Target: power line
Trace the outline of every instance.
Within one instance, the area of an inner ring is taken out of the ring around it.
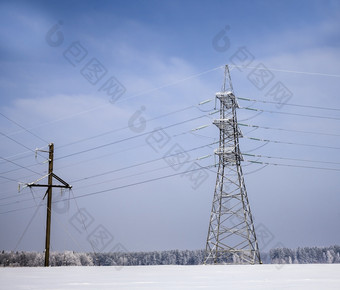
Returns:
[[[6,156],[5,158],[10,159],[10,158],[14,158],[14,157],[28,153],[32,152],[31,151],[30,149],[29,151],[27,151],[15,154],[10,156]],[[24,156],[20,157],[12,160],[17,160],[29,157],[30,156]],[[6,163],[4,162],[0,162],[0,164]]]
[[[125,127],[114,129],[97,135],[82,139],[66,144],[59,146],[59,148],[68,147],[66,146],[72,145],[83,142],[89,140],[104,136],[112,133],[124,130],[129,128],[129,126],[125,126]],[[152,118],[145,120],[145,122],[147,122],[159,119],[176,113],[185,111],[192,108],[196,107],[198,106],[193,105],[191,106],[190,106],[168,113]]]
[[[71,181],[70,183],[76,183],[80,181],[94,178],[117,172],[136,167],[155,162],[164,159],[164,157],[160,157],[155,159],[149,160],[143,162],[120,168],[108,171],[102,173]],[[214,142],[182,151],[179,153],[169,155],[166,157],[172,157],[180,154],[185,153],[191,152],[205,147],[210,147],[210,146],[218,143],[218,141]],[[0,198],[0,200],[10,199],[14,198],[18,198],[17,194],[16,196],[12,195],[7,197]],[[134,147],[127,149],[130,150],[136,148],[136,146],[134,146]],[[119,153],[127,150],[121,150],[123,151],[118,151]],[[30,176],[25,176],[25,178],[32,177]],[[61,169],[66,167],[68,166],[63,166],[65,167],[58,168]],[[26,199],[25,201],[32,200],[30,199]],[[108,154],[104,155],[105,158]],[[17,202],[13,202],[12,204],[13,204]],[[109,154],[110,156],[112,153]],[[97,158],[94,159],[98,159],[98,156]],[[76,165],[79,163],[75,164]]]
[[[184,78],[171,83],[166,84],[152,89],[146,90],[145,91],[124,99],[125,100],[128,100],[144,94],[148,94],[148,93],[169,87],[180,83],[200,76],[219,69],[224,68],[224,65],[220,66],[218,66],[214,68],[198,73]],[[123,101],[123,100],[120,100],[116,102]]]
[[[245,121],[249,121],[249,120],[257,118],[257,117],[263,113],[264,112],[261,112],[257,113],[254,115],[250,117],[244,118],[246,119],[242,119],[240,120],[241,122]]]
[[[152,182],[169,178],[181,175],[200,170],[207,168],[210,168],[215,166],[215,164],[211,165],[210,165],[194,169],[176,173],[159,177],[146,180],[121,186],[116,187],[99,191],[94,192],[85,194],[78,196],[74,197],[74,199],[86,197],[95,195],[116,190],[134,186]],[[59,200],[61,201],[56,201],[58,202],[63,201],[65,200]]]
[[[252,171],[245,172],[244,175],[246,176],[247,175],[251,175],[252,174],[260,171],[267,167],[269,165],[266,165],[262,166],[262,167]]]
[[[84,221],[83,215],[81,213],[80,215],[81,221],[85,230],[87,234],[88,237],[89,235],[86,225]],[[77,208],[77,212],[80,213],[82,212],[80,210],[76,199],[74,199],[75,203]],[[90,244],[92,248],[93,252],[94,253],[95,253],[95,249],[92,242],[90,240]],[[71,191],[73,198],[75,197],[72,189],[69,191]],[[77,242],[78,246],[80,245]]]
[[[129,128],[129,126],[124,127],[120,128],[119,128],[102,133],[97,135],[82,139],[69,143],[59,146],[59,148],[62,148],[67,146],[72,145],[86,141],[92,139],[100,137],[111,133],[116,132]],[[158,116],[144,121],[147,122],[165,117],[173,114],[187,110],[191,108],[199,108],[197,107],[211,101],[211,99],[200,102],[199,104],[186,107]],[[19,170],[17,169],[13,169],[5,172],[4,173],[14,172],[13,171]],[[31,167],[36,165],[37,164],[33,164],[26,167]],[[27,157],[22,157],[25,158]],[[22,158],[17,158],[20,159]]]
[[[282,144],[293,145],[305,146],[310,147],[322,148],[333,149],[339,150],[340,148],[340,147],[336,147],[320,145],[311,144],[303,143],[288,142],[284,141],[274,140],[263,139],[251,137],[243,136],[243,138],[244,138],[256,141],[266,142]]]
[[[340,169],[334,168],[316,167],[312,166],[296,165],[289,164],[275,163],[264,162],[249,160],[244,160],[245,162],[249,162],[257,164],[268,165],[278,166],[291,167],[301,168],[314,169],[324,170],[335,171],[340,171]]]
[[[24,237],[26,233],[37,213],[39,208],[40,208],[43,203],[44,199],[41,199],[40,203],[36,205],[36,209],[33,214],[33,215],[27,225],[23,233],[17,243],[13,251],[17,251],[16,250]],[[56,220],[59,225],[63,227],[62,228],[66,233],[74,242],[79,248],[83,248],[80,245],[69,232],[65,226],[60,222],[57,220]],[[52,209],[48,208],[49,211],[52,211],[50,210]]]
[[[333,77],[340,78],[340,75],[336,74],[323,73],[317,72],[310,72],[291,70],[287,70],[272,68],[263,68],[256,66],[257,67],[251,66],[245,66],[231,65],[229,66],[233,68],[250,69],[265,70],[281,72],[299,74],[311,75],[320,76]]]
[[[135,148],[139,148],[142,146],[146,146],[149,144],[144,144],[146,145],[142,145],[134,146],[130,148],[118,151],[108,154],[103,155],[99,157],[94,158],[85,160],[85,161],[83,160],[74,164],[61,167],[60,169],[76,165],[95,159],[96,160],[103,157],[109,156],[113,154],[124,152],[128,150],[135,149]],[[210,146],[216,143],[211,143],[206,145],[198,147],[198,148],[202,148],[206,146]],[[5,173],[14,172],[12,171],[16,171],[19,169],[14,169],[4,172]],[[25,176],[24,178],[32,177],[34,175],[28,175],[30,176]],[[37,164],[33,164],[26,167],[31,167],[36,165]],[[177,137],[177,135],[174,135],[170,137]],[[188,150],[188,152],[191,151],[193,150]],[[1,182],[0,185],[2,184]],[[185,150],[184,152],[186,152]]]
[[[27,225],[19,239],[13,251],[15,251],[21,242],[25,235],[28,229],[33,221],[35,217],[38,212],[39,209],[43,203],[44,200],[42,198],[40,202],[36,207],[36,209],[33,214]]]
[[[2,157],[0,157],[0,159],[6,160],[5,161],[13,164],[23,169],[25,169],[36,174],[41,174],[37,172],[32,170],[27,167],[21,165],[17,163]],[[8,171],[6,172],[1,172],[0,174],[8,173]]]
[[[99,191],[89,193],[77,196],[74,196],[72,199],[71,197],[52,202],[52,203],[56,203],[69,200],[73,200],[85,197],[87,197],[117,190],[135,186],[148,183],[173,177],[181,175],[200,170],[213,167],[216,165],[214,164],[212,165],[206,166],[194,169],[176,173],[159,177],[146,180],[138,182],[111,188]],[[30,207],[28,207],[16,209],[4,212],[0,212],[0,214],[4,214],[9,213],[20,211],[28,209],[35,207],[36,206]]]
[[[94,178],[109,174],[128,169],[148,164],[164,159],[164,156],[156,159],[146,161],[144,162],[138,163],[128,166],[112,170],[108,171],[98,174],[87,177],[80,179],[79,179],[69,182],[73,184],[77,182]],[[208,144],[197,147],[187,150],[179,152],[180,153],[173,154],[166,156],[165,157],[171,157],[197,150],[214,144],[216,144],[219,142],[215,142]]]
[[[72,184],[83,180],[86,180],[98,177],[112,173],[118,172],[124,170],[139,166],[140,166],[158,161],[164,159],[164,157],[159,157],[161,158],[158,158],[150,160],[124,167],[108,171],[98,174],[79,179],[71,181]],[[172,157],[180,154],[194,151],[205,147],[209,147],[210,146],[218,143],[218,141],[216,142],[214,142],[200,146],[196,147],[187,150],[181,151],[180,153],[172,154],[165,157]],[[15,198],[15,196],[9,196],[11,197],[6,197],[2,199]],[[135,148],[134,146],[132,149]],[[28,177],[30,176],[25,176]]]
[[[1,135],[9,139],[19,145],[27,149],[31,152],[40,156],[43,157],[45,157],[40,154],[40,153],[37,152],[37,150],[34,150],[30,148],[18,141],[9,136],[8,135],[1,132],[0,133]],[[23,157],[15,159],[16,160],[23,158],[27,158],[26,157]],[[11,157],[6,157],[9,158]],[[19,155],[18,153],[17,155]]]
[[[38,173],[28,168],[28,167],[32,167],[38,164],[32,164],[25,167],[13,162],[14,161],[8,160],[6,161],[9,162],[10,162],[17,165],[18,166],[26,169],[30,171],[35,173],[36,174],[41,174],[39,173]],[[31,151],[37,155],[42,156],[40,157],[46,158],[38,152],[38,149],[34,150],[36,151],[32,150],[29,151]],[[20,169],[14,169],[10,170],[0,173],[1,174],[3,174],[13,172],[18,170]],[[21,177],[23,178],[35,176],[33,175],[28,175],[30,176]],[[1,183],[0,184],[0,185],[4,183],[7,183],[5,182]],[[0,157],[0,158],[5,159],[5,158]],[[25,146],[24,144],[23,146]],[[16,158],[15,160],[17,160]]]
[[[8,136],[8,135],[1,132],[0,133],[1,135],[7,138],[21,146],[25,148],[34,153],[35,153],[35,151],[28,147],[18,141],[17,141],[14,139]]]
[[[300,133],[313,134],[320,135],[333,136],[340,137],[340,134],[326,133],[322,132],[308,131],[298,130],[281,128],[277,128],[264,126],[252,125],[248,124],[238,123],[238,125],[248,127],[256,128],[273,130],[284,131]]]
[[[161,160],[163,158],[158,158],[153,160],[144,162],[130,166],[118,169],[113,170],[99,174],[81,179],[73,181],[71,182],[76,182],[100,176],[119,171],[141,165],[157,161],[157,160]],[[296,145],[309,146],[316,147],[325,148],[339,149],[338,147],[334,147],[317,145],[308,144],[304,144],[289,142],[270,140],[261,139],[250,137],[245,137],[252,140],[267,142],[289,144]],[[215,144],[216,142],[208,144],[185,151],[187,152]],[[10,179],[6,178],[9,180],[14,181],[13,179]],[[257,127],[259,126],[255,126],[253,127]],[[243,124],[242,124],[240,125],[245,125]],[[12,198],[10,197],[9,197],[7,198]]]
[[[85,153],[91,151],[109,146],[120,143],[125,141],[134,139],[140,137],[141,137],[154,132],[158,130],[152,130],[147,132],[146,132],[133,136],[129,137],[119,140],[94,147],[84,150],[72,153],[55,159],[56,160],[64,159],[65,158],[80,154]],[[206,115],[203,115],[201,116],[189,119],[173,124],[167,126],[160,129],[167,129],[171,127],[177,126],[191,121],[197,120],[201,118],[206,117]]]
[[[36,208],[36,205],[32,206],[21,208],[16,209],[7,211],[5,212],[0,212],[0,214],[5,214],[15,212],[29,209],[34,208]]]
[[[138,93],[127,98],[120,99],[116,103],[122,102],[141,95],[145,94],[162,89],[166,87],[172,86],[179,83],[192,79],[219,69],[224,68],[225,65],[221,65],[211,69],[189,76],[171,83],[166,84],[161,86]],[[37,128],[45,125],[55,123],[64,120],[86,113],[92,112],[99,109],[107,106],[106,104],[91,109],[82,111],[67,117],[57,119],[46,123],[42,123],[38,126],[33,127],[29,129]],[[311,75],[327,76],[332,77],[340,77],[340,75],[314,72],[309,72],[289,70],[285,70],[272,68],[268,70],[281,72],[292,73]],[[261,70],[261,68],[251,66],[243,67],[245,66],[230,65],[230,70],[235,68],[250,69],[258,68],[257,69]],[[48,143],[50,142],[46,142],[44,139],[44,142]]]
[[[340,165],[340,162],[323,161],[317,160],[303,159],[295,158],[285,157],[271,156],[255,154],[242,153],[242,155],[254,157],[264,158],[273,159],[289,160],[294,161],[309,162],[314,163],[318,163],[331,164]]]
[[[158,171],[172,167],[172,165],[166,165],[168,166],[159,167],[154,169],[138,172],[140,173],[135,173],[116,178],[99,182],[95,183],[87,184],[83,186],[75,188],[78,190],[83,188],[87,188],[93,186],[115,181],[129,178],[145,174],[153,172]],[[20,203],[30,201],[33,199],[29,198],[28,199],[20,200],[15,201],[3,204],[0,204],[0,208],[2,206],[6,206]],[[193,159],[185,161],[180,163],[182,165],[192,162],[200,160],[199,158],[195,158],[197,159]],[[135,167],[144,164],[142,163],[143,164],[138,164],[123,168],[114,171],[120,171],[129,168]],[[69,182],[73,184],[82,180],[86,180],[96,176],[91,176],[93,177],[81,179],[71,182]],[[209,156],[205,156],[205,158],[212,156],[210,154]],[[100,176],[104,175],[105,174],[100,174]],[[166,157],[169,157],[173,155],[170,155]],[[161,159],[156,159],[159,160],[164,158],[159,158]],[[153,162],[154,160],[150,161]],[[179,153],[180,154],[184,152]]]
[[[32,164],[27,166],[22,166],[18,164],[18,166],[26,169],[32,172],[36,173],[35,171],[28,169],[31,167],[38,165],[37,162],[36,164]],[[17,169],[13,169],[3,172],[0,173],[0,174],[4,174],[20,170],[20,168],[15,168]],[[13,163],[15,163],[9,160],[8,161],[8,162]],[[28,176],[26,177],[31,177],[32,175]],[[0,158],[2,158],[1,156]]]
[[[246,151],[242,151],[246,153],[247,153],[251,152],[256,151],[259,149],[264,147],[269,144],[269,142],[265,142],[265,143],[259,146]]]
[[[10,199],[15,197],[16,198],[18,197],[16,196],[13,195],[9,196],[0,198],[0,200]]]
[[[201,169],[206,169],[215,173],[215,171],[213,171],[209,168],[216,166],[214,164],[209,166],[201,167],[198,169],[188,171],[169,175],[164,176],[148,180],[130,184],[117,187],[105,190],[95,192],[87,194],[72,198],[73,199],[84,197],[92,195],[120,189],[141,184],[159,180],[194,171]],[[266,166],[269,165],[279,166],[292,167],[301,168],[314,169],[325,170],[336,171],[340,171],[340,169],[310,166],[298,165],[289,164],[273,163],[265,162],[250,160],[243,160],[246,162],[257,164],[261,164]],[[262,155],[249,154],[243,153],[243,155],[255,157],[259,157],[281,159],[297,161],[310,162],[319,163],[340,164],[340,163],[334,162],[321,161],[292,158],[284,157],[278,157]],[[35,206],[28,207],[17,209],[12,210],[0,213],[2,214],[34,208]],[[53,202],[53,203],[70,200],[69,199],[65,199]],[[128,177],[123,177],[126,178]]]
[[[125,188],[155,181],[176,176],[190,172],[202,169],[206,169],[212,172],[217,173],[209,168],[217,166],[215,165],[217,164],[211,165],[203,167],[193,170],[177,173],[156,178],[143,181],[125,185],[104,190],[90,193],[70,198],[54,201],[51,203],[56,203],[80,198],[94,195],[107,192]],[[340,169],[310,166],[297,165],[289,164],[273,163],[265,162],[250,160],[244,160],[244,162],[249,162],[255,164],[279,166],[288,167],[302,168],[311,169],[325,170],[336,171],[340,171]],[[0,212],[0,214],[5,214],[14,212],[21,211],[33,208],[36,208],[36,206],[28,206],[30,207],[25,207],[11,210],[4,212]],[[244,154],[242,155],[246,155],[248,154]]]
[[[291,144],[307,146],[318,147],[324,148],[324,146],[307,144],[302,144],[290,142],[277,141],[271,140],[263,140],[255,138],[249,138],[248,136],[249,139],[266,142],[270,142],[287,144]],[[121,170],[148,163],[156,161],[154,160],[150,161],[148,161],[141,164],[136,164],[125,168],[119,169],[118,169],[118,171]],[[81,179],[82,180],[90,178],[107,174],[112,172],[116,172],[117,170],[113,170],[113,171],[106,172],[102,174]],[[187,151],[190,151],[207,146],[214,144],[215,143],[211,143],[211,144],[206,145],[195,148]],[[326,148],[338,149],[340,148],[326,146]],[[2,177],[11,181],[16,181],[16,180],[4,177]],[[155,160],[158,160],[162,159],[161,157]],[[77,180],[73,182],[76,182],[80,180]],[[6,197],[9,198],[13,198],[11,197]],[[37,173],[36,171],[35,173]]]
[[[20,181],[13,179],[3,176],[0,176],[0,178],[2,178],[7,180],[16,182],[20,182]]]
[[[49,142],[40,137],[31,131],[27,129],[23,126],[18,123],[12,119],[11,119],[2,113],[0,111],[0,115],[1,115],[5,118],[19,127],[33,136],[37,138],[45,143],[49,143]]]
[[[134,95],[117,100],[115,103],[118,103],[123,102],[142,95],[148,94],[151,92],[166,88],[180,83],[200,76],[222,68],[225,66],[223,64],[222,66],[218,66],[208,70],[195,74],[189,76],[171,83],[166,84],[161,86],[146,90],[142,92],[137,93]],[[95,111],[102,108],[107,107],[107,104],[105,104],[89,109],[91,110],[85,110],[72,115],[47,122],[43,123],[41,123],[37,126],[29,128],[32,129],[37,128],[48,124],[52,124],[61,121],[77,116],[87,113]],[[15,132],[15,133],[19,133],[20,131],[19,132]]]
[[[305,117],[318,118],[325,119],[336,120],[340,120],[340,118],[334,117],[329,117],[317,115],[302,114],[298,113],[294,113],[278,111],[265,110],[261,109],[245,107],[240,107],[240,109],[244,109],[254,111],[260,112],[273,113],[278,114],[289,115]]]
[[[71,183],[75,183],[81,181],[90,179],[98,177],[112,173],[117,172],[135,167],[141,166],[147,164],[155,162],[163,159],[165,157],[161,157],[156,159],[150,160],[140,163],[135,164],[125,167],[112,170],[98,174],[83,178],[72,181],[71,182]],[[258,157],[271,158],[288,160],[299,161],[311,162],[318,163],[339,164],[340,164],[340,163],[334,162],[320,161],[314,160],[298,159],[294,158],[276,157],[261,155],[257,155],[245,153],[242,154],[246,156]],[[217,143],[219,142],[214,142],[209,144],[208,144],[190,149],[191,150],[187,150],[180,153],[174,154],[167,156],[168,157],[172,157],[182,153],[185,153],[203,148]],[[171,166],[166,166],[168,167],[164,167],[149,171],[148,171],[142,173],[147,173],[169,167]],[[127,176],[111,180],[109,181],[112,181],[129,177],[132,175],[128,175],[130,176]],[[106,182],[101,182],[97,183],[88,185],[86,186],[90,186],[104,183]],[[4,204],[7,205],[14,204],[19,202],[13,202],[11,203]],[[20,201],[20,202],[32,200],[30,199]],[[191,163],[194,160],[190,160]]]
[[[120,171],[147,164],[161,160],[163,157],[155,159],[151,160],[150,160],[140,163],[135,164],[121,168],[116,169],[83,178],[72,181],[72,183],[75,183],[84,180],[90,179],[101,176]],[[267,142],[278,143],[307,146],[318,147],[324,148],[324,146],[308,144],[304,144],[289,142],[280,141],[272,140],[267,140],[250,137],[245,137],[252,140]],[[192,151],[206,147],[217,143],[219,142],[214,142],[209,144],[208,144],[190,149],[183,152],[183,153]],[[326,163],[328,162],[318,161],[311,161],[311,160],[308,162],[315,162]],[[338,149],[340,148],[326,146],[326,148]],[[16,196],[10,196],[12,197],[7,197],[3,199],[13,198]],[[255,156],[255,155],[248,154],[244,153],[244,155]],[[177,154],[167,156],[169,157],[177,155]],[[295,159],[290,159],[293,160],[297,160]],[[307,161],[305,160],[300,160],[303,161]],[[276,157],[279,158],[281,157]],[[336,164],[338,163],[333,163]]]
[[[28,175],[20,177],[22,181],[24,178],[32,177],[36,175],[37,174],[32,174],[30,175],[26,176]],[[1,182],[0,185],[10,182],[8,181],[3,181],[5,182]],[[20,183],[24,183],[21,181],[16,181],[16,182]]]
[[[120,150],[108,153],[108,154],[101,155],[97,157],[86,159],[82,159],[82,161],[71,164],[66,165],[58,168],[58,170],[74,166],[87,162],[94,160],[96,160],[109,156],[120,153],[135,149],[145,146],[149,145],[147,144],[143,144],[145,145],[139,145],[123,149],[124,150]]]
[[[212,100],[208,100],[206,101],[200,102],[199,104],[186,107],[157,117],[146,120],[147,121],[155,120],[161,118],[180,112],[187,110],[194,107],[198,107]],[[98,135],[83,139],[73,142],[60,146],[60,148],[79,143],[88,140],[102,136],[114,132],[124,129],[129,128],[128,126],[126,127],[109,131]],[[7,119],[15,124],[24,130],[28,132],[34,136],[47,143],[49,143],[45,140],[44,140],[32,132],[13,120],[4,115],[4,114],[0,113],[2,115]],[[5,134],[0,132],[0,134],[1,134],[6,137],[13,141],[29,150],[29,151],[34,152],[34,151],[12,138]],[[95,149],[102,148],[100,147],[99,147]],[[87,151],[83,151],[82,153],[86,152]],[[214,68],[213,70],[214,70],[218,68]],[[62,157],[60,158],[66,158],[64,157],[66,156]],[[10,172],[14,171],[16,170],[12,170]],[[34,165],[29,165],[32,166]]]
[[[285,106],[291,106],[300,107],[316,109],[327,110],[340,111],[340,108],[336,108],[324,107],[317,106],[305,105],[299,104],[285,103]],[[273,104],[282,105],[282,103],[271,101],[264,100],[260,100],[245,98],[237,97],[237,99],[247,101],[248,101]]]
[[[116,151],[93,158],[83,160],[79,162],[69,165],[68,165],[58,168],[61,169],[69,167],[93,160],[98,160],[98,159],[113,155],[114,154],[125,152],[131,150],[145,146],[147,146],[157,142],[149,142],[143,145],[139,145],[123,149],[123,150]],[[170,136],[172,138],[176,138],[177,136],[177,134]],[[203,146],[210,146],[216,143],[211,143]],[[216,139],[216,138],[204,136],[207,138]],[[196,135],[195,133],[194,135]]]
[[[173,165],[165,165],[167,166],[160,167],[153,169],[149,170],[145,170],[141,172],[137,173],[135,173],[112,179],[92,184],[88,184],[82,187],[77,187],[77,189],[85,188],[90,186],[99,185],[105,183],[119,180],[133,177],[153,172],[158,171],[169,168],[173,167]],[[179,163],[181,165],[187,164],[193,162],[201,160],[198,158],[189,160]],[[204,158],[210,157],[213,155],[208,155]]]
[[[21,192],[19,196],[16,192],[16,194],[12,194],[11,196],[7,196],[7,197],[0,198],[0,201],[3,200],[17,198],[18,198],[24,195],[28,194],[28,192],[23,192],[22,194]],[[0,206],[8,205],[16,203],[19,203],[23,201],[32,200],[32,198],[28,199],[22,200],[18,200],[7,204],[1,204]],[[32,196],[35,201],[34,195],[32,195]]]
[[[14,201],[3,204],[0,204],[0,207],[5,206],[7,206],[17,204],[28,201],[32,201],[32,198],[28,198],[30,199],[26,198],[28,199],[18,200]]]

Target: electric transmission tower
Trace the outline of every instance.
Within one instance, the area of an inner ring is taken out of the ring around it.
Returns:
[[[219,147],[214,152],[218,157],[219,160],[216,183],[213,200],[206,246],[205,264],[210,263],[218,264],[221,263],[244,263],[249,264],[262,263],[260,257],[253,221],[241,166],[242,156],[239,147],[239,138],[243,137],[239,127],[238,129],[236,110],[239,107],[234,94],[229,69],[226,64],[222,92],[217,92],[215,101],[219,101],[220,109],[220,118],[213,121],[213,124],[217,126],[220,132],[219,141]]]

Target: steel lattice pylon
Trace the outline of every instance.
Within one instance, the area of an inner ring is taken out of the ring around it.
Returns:
[[[237,125],[237,118],[236,111],[238,104],[234,94],[228,66],[226,64],[222,92],[216,93],[216,102],[218,99],[220,106],[220,118],[212,122],[217,126],[220,132],[219,148],[214,151],[219,160],[216,183],[213,200],[206,246],[206,250],[205,263],[212,263],[216,264],[225,263],[245,263],[250,264],[261,263],[260,255],[251,212],[248,199],[241,166],[242,156],[239,147],[239,138],[243,136]]]

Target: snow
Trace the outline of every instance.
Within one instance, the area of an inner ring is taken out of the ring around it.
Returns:
[[[296,265],[282,264],[280,265],[222,265],[177,266],[173,265],[161,266],[89,267],[72,266],[66,267],[53,267],[45,268],[41,267],[23,268],[0,268],[0,289],[12,290],[21,289],[56,289],[60,290],[73,289],[190,289],[315,289],[340,289],[340,264],[300,264]]]

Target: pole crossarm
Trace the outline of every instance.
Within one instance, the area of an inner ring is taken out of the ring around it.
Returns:
[[[73,187],[71,186],[59,185],[55,185],[39,184],[27,184],[28,187],[45,187],[60,188],[67,188],[71,189]]]
[[[69,185],[66,181],[62,179],[59,176],[55,175],[53,172],[51,173],[52,177],[53,177],[61,183],[64,185],[54,184],[50,185],[46,184],[38,184],[34,182],[36,182],[42,179],[41,178],[36,181],[30,183],[26,183],[25,186],[30,187],[52,187],[67,188],[71,189],[72,187],[72,185]],[[45,177],[49,175],[49,174],[45,176]]]
[[[66,188],[70,189],[73,187],[70,185],[62,179],[53,173],[52,172],[51,176],[64,185],[53,185],[43,184],[36,184],[35,182],[24,184],[28,187],[51,187],[62,188]]]

